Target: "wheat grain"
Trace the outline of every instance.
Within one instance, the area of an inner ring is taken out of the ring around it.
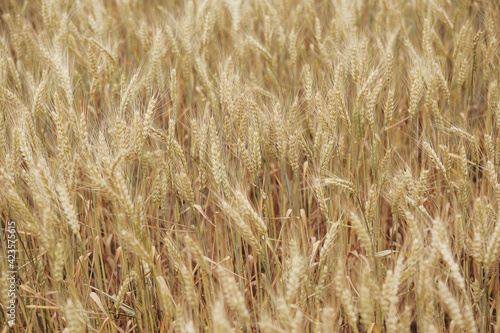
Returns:
[[[220,279],[221,288],[224,296],[225,301],[228,305],[234,312],[239,314],[244,320],[248,320],[249,316],[248,310],[245,305],[245,300],[236,283],[234,280],[224,268],[219,267],[217,270],[218,275]]]
[[[362,283],[359,289],[360,294],[358,307],[360,314],[360,322],[367,331],[375,321],[374,310],[373,312],[374,307],[373,300],[371,293],[371,286],[372,281],[371,279],[369,270],[365,268],[363,272],[363,278]]]
[[[459,288],[463,291],[465,291],[465,279],[463,278],[459,265],[455,261],[451,252],[449,248],[448,237],[447,233],[441,220],[436,218],[434,221],[434,227],[432,231],[433,239],[433,246],[440,252],[443,259],[447,264],[450,268],[451,272],[450,274],[457,284]]]
[[[86,329],[85,325],[80,315],[80,311],[79,310],[71,299],[69,299],[66,304],[64,308],[65,317],[67,326],[69,328],[70,332],[76,332],[74,333],[84,332]]]
[[[225,314],[224,304],[221,300],[217,300],[213,306],[212,312],[213,330],[215,332],[228,333],[233,332],[230,323],[227,318]]]

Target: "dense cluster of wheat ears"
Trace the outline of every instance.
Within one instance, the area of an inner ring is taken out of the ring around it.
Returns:
[[[500,332],[500,56],[500,3],[486,0],[163,0],[0,0],[0,332],[349,332]],[[9,329],[7,311],[8,300],[6,228],[9,221],[16,221],[18,269],[15,325]]]

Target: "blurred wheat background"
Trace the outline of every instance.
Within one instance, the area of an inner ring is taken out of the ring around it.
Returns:
[[[130,0],[0,0],[0,291],[2,332],[499,332],[500,196],[500,67],[499,48],[500,3],[486,0],[330,0],[192,0],[188,1]],[[16,326],[8,327],[7,249],[5,229],[9,221],[17,222],[18,291]]]

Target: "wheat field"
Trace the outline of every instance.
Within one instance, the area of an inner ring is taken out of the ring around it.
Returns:
[[[493,0],[163,0],[0,0],[0,332],[264,332],[500,332],[500,61],[500,4]]]

